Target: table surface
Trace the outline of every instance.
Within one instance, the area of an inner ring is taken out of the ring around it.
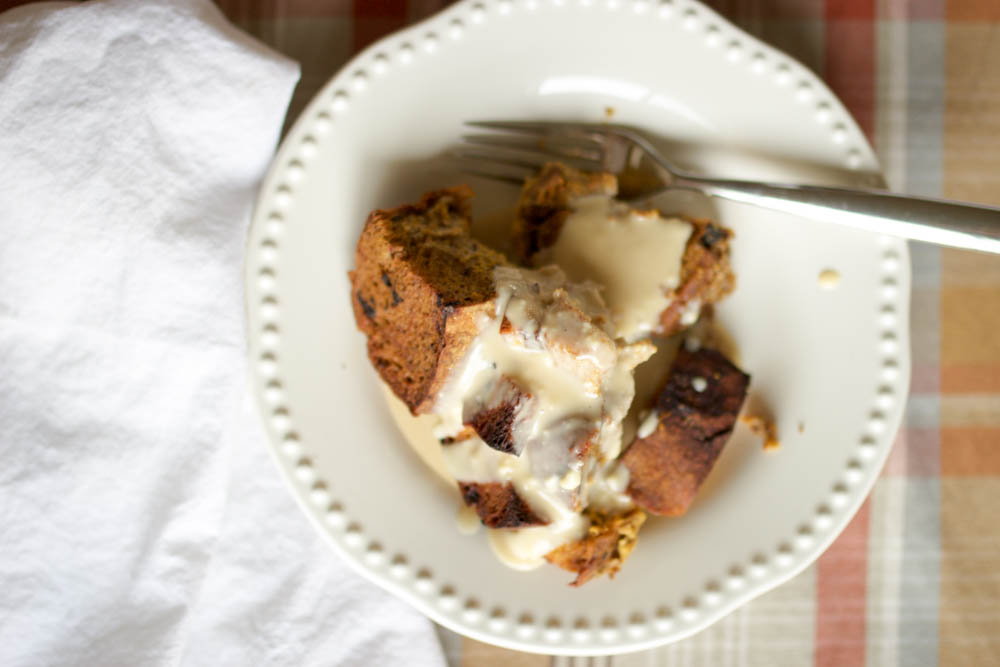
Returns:
[[[692,638],[655,650],[608,658],[560,658],[519,653],[482,644],[439,629],[452,665],[588,666],[729,665],[983,665],[1000,663],[1000,517],[994,506],[1000,501],[1000,258],[913,244],[912,342],[913,380],[904,424],[877,486],[849,526],[818,562],[791,581],[747,605]],[[847,105],[876,148],[893,190],[1000,205],[1000,0],[712,0],[707,3],[742,28],[794,56],[819,74]],[[312,96],[355,52],[377,38],[431,14],[448,3],[435,0],[217,0],[233,22],[302,64],[302,77],[288,115],[293,120]],[[22,2],[0,0],[0,10]]]

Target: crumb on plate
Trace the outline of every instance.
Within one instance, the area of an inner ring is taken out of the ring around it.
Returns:
[[[758,415],[750,414],[746,414],[740,417],[740,421],[749,427],[753,434],[763,439],[763,448],[766,450],[773,450],[780,447],[780,441],[778,437],[776,426],[773,420]],[[802,425],[800,423],[800,433],[802,429]]]

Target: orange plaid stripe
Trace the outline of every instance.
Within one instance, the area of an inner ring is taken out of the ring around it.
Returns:
[[[978,22],[1000,22],[1000,3],[995,0],[947,0],[947,20],[957,22],[963,21]]]

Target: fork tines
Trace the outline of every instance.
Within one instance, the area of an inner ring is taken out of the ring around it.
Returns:
[[[493,130],[464,135],[462,139],[466,146],[450,150],[449,155],[462,163],[463,170],[469,173],[491,179],[520,185],[547,162],[559,161],[582,169],[597,170],[601,168],[603,153],[601,143],[583,133],[568,131],[563,124],[555,123],[516,121],[474,121],[465,124],[480,130]]]

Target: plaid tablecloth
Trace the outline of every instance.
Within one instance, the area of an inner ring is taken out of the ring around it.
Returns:
[[[498,649],[441,630],[442,640],[453,665],[591,666],[730,665],[983,665],[1000,663],[1000,258],[913,244],[913,382],[904,425],[875,491],[843,534],[814,566],[694,637],[660,649],[612,658],[551,658]],[[892,189],[917,194],[936,195],[1000,205],[1000,0],[711,0],[708,4],[745,29],[796,57],[824,78],[853,113],[876,147]],[[233,21],[302,64],[303,77],[292,103],[290,118],[294,118],[321,85],[356,51],[380,36],[429,15],[447,3],[434,0],[218,0]],[[0,10],[21,2],[0,0]]]

